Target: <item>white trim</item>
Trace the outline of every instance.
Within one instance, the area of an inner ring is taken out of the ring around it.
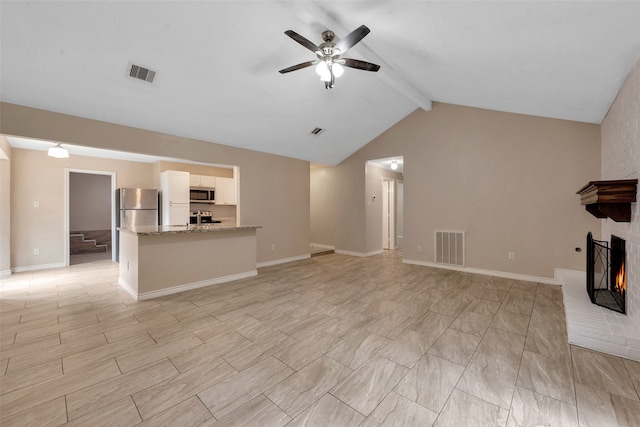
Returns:
[[[68,266],[63,262],[59,263],[44,264],[27,266],[17,267],[13,268],[13,272],[17,273],[33,271],[64,267]]]
[[[10,269],[8,270],[6,270],[0,271],[0,279],[4,279],[10,277],[12,273]]]
[[[123,288],[127,292],[136,300],[146,300],[178,293],[201,288],[213,285],[229,282],[252,277],[259,275],[256,269],[247,272],[196,282],[179,285],[155,291],[146,292],[141,294],[136,293],[125,281],[119,278],[118,282]]]
[[[553,278],[527,275],[515,273],[489,270],[465,267],[461,267],[418,260],[412,260],[403,258],[403,263],[450,270],[498,277],[517,280],[533,282],[546,284],[557,285],[561,284],[557,277]]]
[[[377,255],[384,253],[384,249],[380,249],[378,250],[365,253],[341,250],[336,249],[335,252],[336,253],[353,256],[361,257],[365,257]]]
[[[335,246],[331,245],[328,245],[316,243],[311,243],[310,246],[322,248],[327,249],[335,250]]]
[[[135,300],[138,300],[138,295],[136,291],[132,289],[132,288],[122,277],[118,277],[118,282],[123,289]]]
[[[290,262],[308,259],[311,257],[310,254],[304,254],[306,255],[302,255],[294,257],[279,259],[270,261],[262,262],[257,264],[257,268],[267,267],[270,266],[282,264]]]
[[[116,261],[115,258],[116,251],[113,247],[116,241],[116,229],[115,206],[115,198],[116,172],[108,171],[92,170],[72,168],[65,168],[64,205],[64,250],[65,262],[64,266],[70,266],[70,250],[69,235],[70,231],[69,216],[69,208],[70,198],[69,189],[70,173],[79,173],[111,176],[111,236],[112,246],[111,250],[112,254],[112,261]]]

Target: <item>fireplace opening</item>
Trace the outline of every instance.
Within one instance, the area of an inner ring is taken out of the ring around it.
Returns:
[[[626,290],[626,276],[625,263],[626,257],[625,240],[612,235],[610,246],[609,242],[594,240],[590,231],[587,236],[587,292],[592,303],[625,314],[626,310],[625,304]]]

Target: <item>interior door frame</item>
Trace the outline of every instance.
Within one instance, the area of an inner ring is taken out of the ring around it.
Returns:
[[[69,239],[70,227],[70,210],[69,206],[70,202],[70,173],[80,173],[96,175],[106,175],[111,177],[110,199],[111,203],[110,211],[111,217],[111,231],[112,245],[116,242],[115,196],[116,176],[116,172],[70,168],[65,168],[64,201],[64,238],[65,266],[70,266],[70,243]],[[112,261],[115,261],[115,251],[112,247]]]
[[[392,178],[382,177],[382,195],[383,193],[382,202],[382,222],[383,220],[382,229],[382,245],[383,249],[394,250],[398,248],[396,230],[396,215],[395,196],[397,180]],[[385,211],[388,213],[387,229],[385,234]],[[385,244],[388,239],[388,249]]]

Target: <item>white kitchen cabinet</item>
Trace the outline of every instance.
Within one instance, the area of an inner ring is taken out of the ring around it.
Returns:
[[[190,177],[188,172],[176,171],[165,171],[161,173],[162,225],[184,225],[189,224],[189,191]]]
[[[216,177],[216,191],[215,195],[216,201],[216,205],[236,205],[237,201],[235,179],[231,178]]]
[[[216,177],[200,175],[190,174],[189,177],[189,187],[195,187],[214,188],[216,185]]]

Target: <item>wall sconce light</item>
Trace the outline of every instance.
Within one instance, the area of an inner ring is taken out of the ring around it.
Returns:
[[[392,170],[396,170],[398,169],[398,165],[397,161],[392,161],[391,165],[390,166]]]

